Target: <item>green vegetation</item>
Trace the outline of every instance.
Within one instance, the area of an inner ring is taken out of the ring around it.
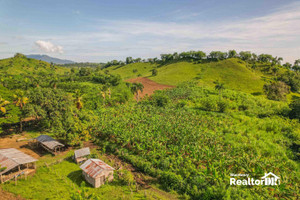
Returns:
[[[279,197],[286,198],[294,198],[298,195],[299,169],[297,144],[299,145],[299,134],[300,129],[299,122],[290,120],[285,117],[289,110],[286,103],[270,101],[260,97],[253,97],[248,94],[224,90],[221,100],[217,91],[207,89],[190,84],[184,84],[172,90],[157,93],[147,100],[142,101],[141,103],[128,106],[124,106],[120,109],[107,109],[100,116],[99,144],[104,145],[107,150],[115,153],[132,163],[142,171],[158,178],[166,188],[189,194],[195,199],[210,198],[208,199],[239,198],[258,199]],[[242,187],[242,190],[228,185],[230,173],[250,173],[255,177],[262,177],[267,170],[280,175],[282,181],[279,187],[272,187],[272,193],[269,187]],[[163,97],[170,100],[163,104],[156,104],[157,100]]]
[[[71,158],[72,150],[68,155],[56,160],[52,157],[37,162],[39,166],[35,175],[26,179],[28,180],[20,179],[16,186],[14,182],[8,183],[3,185],[3,189],[28,199],[37,199],[41,200],[45,199],[91,199],[93,200],[100,199],[166,199],[163,191],[156,192],[155,190],[146,190],[139,187],[137,191],[134,180],[132,180],[132,173],[127,170],[118,170],[115,174],[113,183],[107,183],[99,188],[95,189],[85,182],[82,176],[82,172],[78,165],[74,163]],[[106,162],[112,165],[106,158],[100,155]],[[175,198],[176,198],[176,195],[170,195]]]
[[[160,59],[151,59],[145,60],[128,57],[125,62],[113,61],[101,67],[66,68],[27,58],[18,53],[14,58],[0,60],[0,94],[1,98],[0,133],[7,134],[24,131],[45,132],[71,146],[80,146],[85,141],[92,141],[101,148],[102,153],[114,154],[130,163],[140,171],[153,177],[159,181],[162,188],[167,191],[175,191],[187,198],[196,199],[296,199],[299,194],[299,146],[300,142],[299,105],[299,74],[297,70],[298,63],[281,65],[281,58],[276,58],[266,54],[256,55],[248,51],[238,53],[232,50],[227,53],[215,51],[206,56],[202,51],[167,54],[163,54]],[[81,184],[82,180],[78,166],[67,160],[49,167],[44,166],[44,159],[39,162],[39,168],[36,175],[25,182],[21,181],[17,187],[11,183],[3,185],[4,189],[27,198],[35,199],[44,194],[48,194],[50,199],[65,198],[81,199],[88,198],[110,198],[146,199],[144,192],[130,192],[134,180],[131,173],[118,171],[114,182],[97,189]],[[247,173],[256,178],[262,177],[268,171],[280,176],[281,184],[277,186],[250,187],[242,186],[229,186],[230,173]],[[176,88],[163,91],[157,91],[150,97],[139,100],[139,93],[145,87],[137,83],[125,83],[121,80],[141,76],[145,76],[160,83],[176,85]],[[288,95],[290,88],[293,93]],[[55,159],[50,156],[49,161]],[[266,96],[261,95],[265,91]]]

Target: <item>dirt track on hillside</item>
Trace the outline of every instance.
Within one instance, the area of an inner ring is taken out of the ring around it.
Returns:
[[[143,92],[140,95],[141,99],[142,98],[146,95],[150,96],[151,95],[157,90],[161,90],[170,88],[174,88],[176,86],[165,85],[157,83],[147,78],[143,77],[137,77],[139,78],[135,78],[126,80],[127,82],[134,83],[139,82],[137,83],[142,83],[144,86]]]

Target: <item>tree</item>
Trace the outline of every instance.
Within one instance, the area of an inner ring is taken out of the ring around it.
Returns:
[[[139,92],[143,92],[144,87],[143,84],[139,83],[134,83],[131,85],[131,89],[132,93],[136,95],[136,99],[138,103],[139,100]]]
[[[246,62],[247,64],[248,62],[248,60],[249,62],[252,56],[251,52],[249,51],[241,51],[239,54],[240,58]]]
[[[158,72],[157,69],[153,69],[151,70],[152,72],[152,76],[157,76]]]
[[[82,98],[82,94],[81,94],[80,90],[76,90],[74,96],[75,97],[74,102],[77,109],[80,110],[82,108],[83,108]]]
[[[222,96],[222,92],[225,88],[224,83],[219,82],[221,81],[216,81],[213,83],[217,84],[215,85],[215,89],[219,91],[219,95],[221,99]]]
[[[228,53],[228,58],[235,58],[237,56],[237,52],[234,50],[229,50]]]
[[[295,59],[294,66],[291,68],[298,74],[300,71],[300,59],[296,60]]]
[[[56,77],[52,78],[54,79],[51,79],[49,83],[51,84],[49,85],[55,89],[57,88],[57,84],[59,81],[60,80]]]
[[[269,84],[265,84],[263,88],[264,88],[265,94],[266,94],[268,99],[280,101],[281,100],[285,100],[286,96],[289,92],[290,91],[290,87],[283,82],[279,81],[277,82],[273,82]]]
[[[14,104],[18,107],[19,107],[22,113],[21,112],[20,119],[20,132],[22,132],[22,121],[25,116],[24,107],[28,102],[29,100],[25,95],[23,91],[17,91],[17,93],[13,96],[14,98]]]
[[[6,112],[6,110],[5,106],[9,104],[10,102],[6,100],[1,97],[0,98],[0,113],[1,111],[4,115]]]
[[[279,72],[279,67],[275,66],[273,67],[271,68],[273,69],[271,69],[275,76],[276,78],[277,74],[278,70]]]
[[[133,62],[133,61],[132,57],[127,57],[126,60],[126,64],[129,64]]]
[[[290,86],[292,92],[296,92],[300,91],[300,75],[298,75],[294,72],[290,70],[287,70],[287,71],[279,76],[278,80],[279,80],[285,83]]]
[[[293,65],[288,62],[287,61],[284,65],[283,63],[283,67],[285,67],[287,69],[291,69],[292,66]]]
[[[227,58],[227,53],[225,52],[217,51],[214,51],[210,52],[210,53],[208,57],[211,59],[215,60],[219,61],[217,60],[222,60]]]
[[[296,100],[292,102],[289,106],[291,109],[290,114],[289,112],[290,118],[295,119],[300,119],[300,99],[296,99]]]

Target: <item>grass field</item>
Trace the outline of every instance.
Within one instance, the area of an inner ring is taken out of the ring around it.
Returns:
[[[40,159],[37,164],[38,167],[37,172],[26,180],[22,179],[18,180],[17,186],[13,181],[2,185],[2,189],[27,199],[72,199],[74,194],[80,194],[86,197],[83,199],[89,199],[88,196],[93,194],[95,198],[90,199],[167,199],[177,199],[177,195],[165,192],[159,189],[153,184],[150,189],[146,189],[140,188],[137,192],[135,184],[130,186],[126,184],[120,179],[118,177],[117,173],[115,173],[113,182],[105,184],[99,188],[94,188],[84,181],[81,170],[78,165],[73,162],[71,158],[73,151],[69,151],[66,155],[53,157],[52,155],[47,154]],[[113,165],[105,156],[99,154],[101,159],[110,164]]]

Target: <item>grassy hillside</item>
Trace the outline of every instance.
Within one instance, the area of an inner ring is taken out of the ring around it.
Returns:
[[[151,74],[151,70],[156,68],[158,66],[157,64],[145,63],[134,63],[123,66],[113,66],[106,69],[110,72],[114,74],[119,74],[124,80],[138,77],[140,75],[144,77],[145,76],[150,76]]]
[[[48,73],[63,74],[66,72],[70,71],[70,69],[62,67],[54,66],[46,62],[37,60],[36,59],[26,58],[25,56],[19,55],[20,56],[16,56],[13,58],[9,58],[1,60],[0,61],[0,67],[1,73],[6,74],[15,75],[26,74],[35,75],[33,74],[43,73],[50,74]]]
[[[193,80],[197,80],[201,85],[210,86],[214,86],[214,81],[219,80],[224,83],[226,87],[237,90],[252,93],[257,92],[261,93],[263,88],[264,82],[261,78],[262,74],[260,71],[254,71],[246,67],[246,63],[235,58],[224,60],[223,61],[200,64],[195,64],[191,62],[183,61],[165,65],[157,68],[159,74],[155,77],[151,76],[151,70],[157,67],[157,64],[143,63],[135,63],[123,66],[114,66],[107,69],[112,73],[120,74],[123,79],[128,79],[137,77],[139,73],[141,76],[150,78],[150,79],[162,84],[173,85],[177,85],[183,82]],[[138,72],[132,72],[135,68]]]

